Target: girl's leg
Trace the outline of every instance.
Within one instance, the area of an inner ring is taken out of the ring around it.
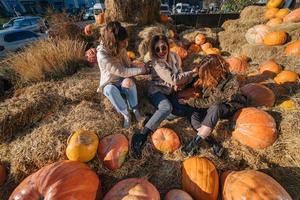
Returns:
[[[105,86],[103,91],[104,95],[108,98],[117,111],[118,112],[122,114],[124,118],[124,126],[125,128],[129,128],[131,124],[130,116],[128,111],[127,109],[127,105],[125,101],[121,95],[120,90],[114,85],[110,84]]]
[[[137,120],[138,121],[142,121],[143,118],[142,117],[138,109],[138,101],[136,85],[132,79],[128,78],[127,78],[122,81],[121,88],[122,93],[123,93],[126,95],[127,101],[131,109],[132,109],[135,116]]]

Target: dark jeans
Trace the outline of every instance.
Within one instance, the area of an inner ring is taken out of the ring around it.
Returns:
[[[150,100],[153,106],[155,106],[157,110],[152,116],[146,124],[145,127],[153,131],[157,129],[162,121],[166,119],[170,114],[180,117],[186,117],[191,124],[193,129],[197,130],[199,128],[203,125],[207,126],[213,129],[216,125],[219,119],[230,116],[233,113],[230,113],[228,105],[224,104],[220,104],[212,106],[207,109],[198,109],[179,103],[177,97],[174,95],[166,95],[162,93],[158,92],[150,96]]]

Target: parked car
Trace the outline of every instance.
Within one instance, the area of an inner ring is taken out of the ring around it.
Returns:
[[[27,18],[23,18],[15,20],[14,21],[12,25],[9,29],[18,29],[29,30],[35,32],[39,32],[43,33],[47,30],[45,22],[41,17],[25,17]]]
[[[94,16],[94,9],[93,8],[89,8],[89,10],[88,8],[83,16],[83,20],[90,20],[95,19]]]
[[[181,3],[177,3],[176,6],[176,13],[189,13],[190,11],[190,7],[189,9],[190,5],[189,4]]]
[[[4,58],[9,52],[15,52],[20,50],[30,43],[41,39],[45,39],[47,36],[44,34],[38,34],[28,30],[19,30],[11,29],[8,29],[0,31],[0,58]]]
[[[171,12],[168,4],[161,4],[160,9],[160,14],[166,15],[169,16],[171,15]]]
[[[12,26],[14,21],[20,19],[24,18],[24,16],[19,16],[21,17],[16,17],[12,18],[6,23],[3,24],[3,28],[6,29],[4,28],[8,28]]]

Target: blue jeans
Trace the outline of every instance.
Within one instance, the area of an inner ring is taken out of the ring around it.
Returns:
[[[113,84],[109,84],[105,86],[103,90],[103,94],[107,97],[115,108],[116,108],[117,112],[124,114],[128,113],[127,106],[128,103],[130,109],[136,109],[138,105],[137,93],[136,86],[134,83],[133,86],[129,88],[125,88],[121,86],[122,82],[123,81],[119,81],[119,82]],[[122,95],[124,95],[126,99],[126,102],[125,100]]]

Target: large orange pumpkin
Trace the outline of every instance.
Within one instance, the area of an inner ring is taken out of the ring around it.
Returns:
[[[182,190],[177,189],[173,189],[171,190],[166,194],[165,199],[166,200],[193,200],[193,199],[189,194]]]
[[[257,25],[251,28],[246,32],[245,37],[248,43],[251,44],[263,44],[263,40],[266,35],[271,31],[269,26],[265,25]]]
[[[285,32],[281,31],[275,31],[277,32],[272,32],[267,34],[264,38],[264,44],[270,46],[283,45],[287,40],[287,34]]]
[[[6,179],[6,171],[4,166],[2,165],[0,165],[0,187],[5,183]]]
[[[203,34],[200,33],[196,35],[195,40],[195,44],[199,45],[203,45],[206,41],[206,36]]]
[[[182,185],[183,189],[189,193],[195,200],[217,200],[218,195],[219,183],[219,179],[217,170],[213,163],[209,160],[205,158],[191,157],[183,162],[182,173]]]
[[[85,56],[88,62],[92,64],[92,65],[97,63],[97,50],[94,48],[92,48],[90,49],[85,52]]]
[[[248,68],[248,64],[246,59],[243,57],[231,57],[227,59],[226,60],[226,61],[229,65],[229,69],[231,73],[245,73]]]
[[[265,17],[266,19],[270,19],[274,18],[279,10],[278,8],[270,8],[268,9],[267,9],[265,13]]]
[[[256,83],[251,83],[242,87],[241,90],[242,94],[246,96],[254,105],[259,106],[267,106],[271,107],[274,105],[275,101],[275,95],[273,91],[267,87],[263,85]]]
[[[188,50],[188,52],[193,53],[199,53],[201,51],[201,47],[199,45],[195,44],[191,44]]]
[[[63,200],[78,199],[91,200],[95,200],[96,198],[98,188],[100,188],[100,182],[98,177],[96,173],[89,168],[86,164],[76,161],[61,161],[48,165],[42,168],[28,177],[20,183],[11,195],[9,200],[36,200],[40,199]]]
[[[67,142],[68,144],[66,150],[66,154],[69,160],[77,161],[86,162],[90,161],[95,155],[97,151],[98,145],[98,137],[95,132],[84,130],[78,130],[70,135]]]
[[[95,15],[95,20],[97,25],[101,25],[105,23],[105,12],[102,12],[97,15]]]
[[[99,156],[103,163],[107,168],[111,170],[115,170],[121,167],[121,166],[125,160],[126,156],[128,152],[128,141],[126,137],[122,134],[112,134],[101,139],[99,144],[98,153]]]
[[[221,53],[220,49],[216,48],[209,48],[205,51],[204,52],[208,55],[221,55]]]
[[[273,18],[271,19],[265,24],[271,27],[276,26],[280,24],[282,24],[283,20],[280,18]]]
[[[232,200],[234,199],[239,200],[243,199],[260,200],[273,200],[277,199],[286,200],[292,200],[292,199],[282,186],[271,177],[264,173],[258,171],[252,170],[244,170],[237,172],[230,172],[227,176],[223,185],[222,192],[223,200]]]
[[[86,36],[90,36],[93,35],[93,31],[94,27],[93,24],[90,24],[86,25],[84,29],[84,33]]]
[[[284,0],[269,0],[267,4],[267,8],[276,8],[280,7],[284,4]]]
[[[172,129],[166,128],[159,128],[153,133],[151,137],[153,145],[154,145],[155,149],[163,153],[171,153],[178,149],[180,146],[180,142],[179,138],[176,133]]]
[[[154,200],[160,200],[160,195],[155,186],[145,179],[134,178],[130,178],[121,181],[111,188],[110,190],[105,196],[103,200]]]
[[[204,51],[205,51],[210,48],[213,48],[212,44],[208,42],[204,43],[206,44],[201,45],[201,49]]]
[[[275,83],[280,84],[288,83],[292,83],[297,82],[298,78],[297,72],[296,74],[294,71],[285,70],[281,72],[274,78]]]
[[[183,60],[187,57],[188,53],[187,50],[182,47],[178,46],[174,45],[176,46],[171,47],[170,50],[170,51],[175,53],[179,55],[179,57]]]
[[[271,60],[273,59],[269,60],[261,64],[259,68],[260,73],[272,73],[277,74],[281,72],[282,71],[282,67],[273,60]]]
[[[300,40],[296,40],[298,41],[293,42],[290,44],[285,48],[285,52],[287,55],[296,56],[300,56]]]
[[[233,138],[237,140],[241,143],[245,145],[255,149],[259,149],[267,147],[273,144],[277,138],[276,123],[272,116],[264,111],[251,107],[247,108],[244,108],[237,112],[234,117],[235,129],[232,134]]]
[[[283,20],[285,22],[300,22],[300,8],[299,8],[297,9],[296,9],[288,14],[288,15],[285,16]]]
[[[165,24],[169,22],[169,17],[167,15],[161,14],[160,17],[160,21],[161,23],[165,23]]]
[[[285,8],[281,9],[277,12],[275,17],[283,19],[284,17],[288,15],[290,11],[289,10],[288,8]]]

